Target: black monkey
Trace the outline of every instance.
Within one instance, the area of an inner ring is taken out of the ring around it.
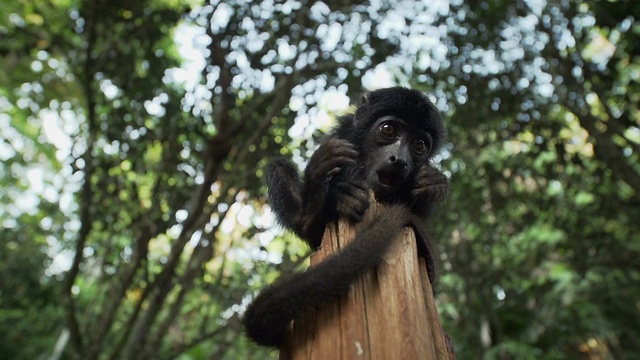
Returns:
[[[315,306],[343,296],[362,273],[378,264],[394,238],[406,225],[415,229],[421,255],[426,258],[430,280],[434,281],[435,271],[427,237],[420,225],[419,218],[427,216],[434,204],[443,200],[447,192],[447,179],[440,171],[430,166],[429,161],[444,138],[444,129],[440,115],[434,105],[419,91],[397,87],[366,93],[355,113],[343,116],[334,130],[328,134],[311,158],[301,180],[294,165],[283,159],[273,161],[269,167],[267,177],[270,203],[280,223],[292,230],[315,249],[320,245],[326,224],[344,217],[356,223],[356,237],[347,247],[330,258],[304,272],[277,281],[261,292],[247,309],[243,321],[248,336],[261,345],[280,346],[285,330],[290,321],[299,317]],[[376,200],[388,206],[368,212],[370,190],[374,193]]]

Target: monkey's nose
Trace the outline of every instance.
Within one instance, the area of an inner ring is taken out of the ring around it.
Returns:
[[[390,156],[389,158],[389,162],[395,166],[396,168],[403,169],[407,168],[408,165],[406,160],[403,158],[398,158],[395,156]]]

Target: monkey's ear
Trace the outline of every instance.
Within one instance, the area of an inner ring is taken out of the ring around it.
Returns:
[[[371,100],[371,94],[372,93],[368,92],[362,95],[360,103],[361,103],[361,106],[370,104]]]
[[[366,123],[366,115],[360,110],[369,106],[372,102],[371,96],[371,92],[366,92],[361,96],[360,103],[357,109],[353,118],[353,124],[356,128],[363,127]]]

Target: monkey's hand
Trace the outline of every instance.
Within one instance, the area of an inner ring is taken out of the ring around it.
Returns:
[[[308,167],[311,171],[309,181],[315,179],[317,188],[323,190],[310,193],[314,198],[331,196],[339,215],[353,221],[357,222],[361,220],[369,205],[369,194],[367,189],[351,179],[345,181],[344,176],[331,183],[330,187],[328,186],[321,186],[320,181],[324,185],[335,178],[347,168],[355,166],[356,158],[358,154],[353,144],[343,139],[329,138],[321,144],[320,148],[313,155]]]
[[[323,189],[325,193],[327,189],[325,185],[334,177],[338,175],[344,168],[355,165],[358,154],[353,144],[345,140],[334,138],[327,138],[313,154],[305,170],[304,178],[307,191],[316,199],[319,194],[316,192]],[[322,195],[326,196],[326,193]]]
[[[417,175],[416,175],[414,187],[412,191],[412,195],[415,202],[415,207],[428,206],[434,203],[443,202],[447,195],[448,191],[448,180],[442,172],[428,165],[423,165],[419,170]]]
[[[352,221],[357,222],[361,221],[370,204],[368,189],[354,182],[345,181],[347,182],[340,182],[335,185],[336,207],[338,213],[340,217],[344,217]]]

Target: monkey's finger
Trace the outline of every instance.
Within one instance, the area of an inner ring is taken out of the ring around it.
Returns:
[[[347,140],[343,139],[335,138],[331,138],[326,141],[324,141],[322,145],[331,146],[353,146],[353,144]]]
[[[350,166],[355,165],[356,161],[353,159],[348,157],[344,157],[340,156],[341,157],[337,157],[318,165],[317,172],[321,174],[326,174],[334,168],[339,167],[346,167]]]
[[[416,189],[411,194],[416,198],[421,198],[427,201],[432,202],[441,202],[445,200],[448,193],[448,186],[444,185],[439,185],[437,186],[432,186],[428,188],[424,188]]]
[[[322,166],[326,163],[335,163],[333,162],[343,163],[342,166],[347,165],[351,165],[355,163],[354,160],[358,157],[358,152],[351,147],[342,147],[340,148],[328,148],[321,151],[316,151],[312,157],[309,163],[308,167],[314,169]],[[345,159],[349,159],[349,163],[344,163]]]
[[[345,140],[337,139],[331,139],[328,141],[326,141],[321,144],[318,150],[326,151],[331,149],[344,148],[348,148],[355,149],[355,146],[349,142]]]
[[[443,176],[443,177],[432,178],[428,178],[423,181],[425,182],[421,182],[421,186],[426,187],[437,186],[444,185],[448,185],[448,180],[447,178]]]
[[[348,155],[357,156],[358,152],[357,152],[355,147],[356,146],[345,140],[337,139],[331,139],[333,140],[323,143],[318,150],[322,149],[323,157],[331,156],[335,156],[343,154]]]
[[[326,173],[327,177],[332,177],[340,173],[342,169],[338,167],[337,167],[330,170]]]
[[[328,167],[324,167],[320,169],[318,169],[318,174],[316,178],[328,178],[326,179],[333,177],[337,175],[342,171],[342,167],[338,166],[336,166],[332,168]]]
[[[350,148],[340,148],[335,150],[333,154],[335,156],[346,157],[355,158],[358,156],[358,152],[354,149]]]
[[[434,184],[423,184],[419,186],[416,186],[414,190],[416,192],[425,192],[440,191],[443,189],[448,189],[449,184],[446,182],[442,183]]]
[[[325,158],[328,157],[346,156],[351,157],[355,157],[359,154],[358,153],[353,145],[349,144],[345,144],[347,145],[342,145],[333,147],[328,149],[327,150],[326,154],[324,154]]]

